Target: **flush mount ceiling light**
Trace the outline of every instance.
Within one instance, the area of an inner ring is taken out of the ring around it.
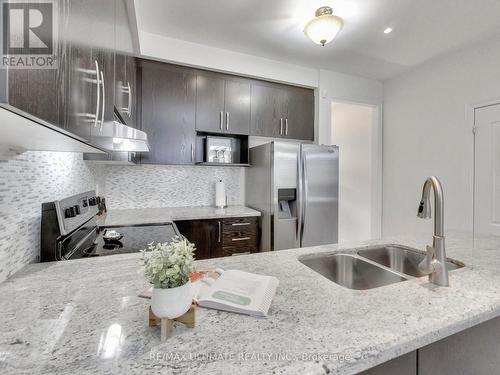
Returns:
[[[389,34],[394,30],[390,27],[386,27],[388,28],[384,29],[383,33],[385,34]]]
[[[343,21],[340,17],[333,15],[333,11],[331,7],[325,6],[317,9],[314,18],[307,23],[304,29],[304,33],[315,43],[323,46],[333,40],[343,26]]]

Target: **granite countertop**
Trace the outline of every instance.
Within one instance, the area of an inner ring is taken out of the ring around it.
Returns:
[[[244,206],[231,206],[221,209],[210,206],[199,206],[195,207],[176,207],[154,208],[124,209],[109,209],[106,215],[98,220],[98,225],[103,226],[122,226],[138,224],[153,224],[171,222],[177,220],[191,220],[212,219],[238,217],[250,217],[261,216],[260,212]]]
[[[1,374],[66,373],[82,374],[93,373],[120,374],[124,373],[283,374],[323,374],[327,372],[338,374],[354,374],[500,315],[500,258],[498,238],[478,240],[459,234],[447,237],[448,256],[465,262],[467,267],[450,272],[450,287],[435,287],[424,277],[365,291],[349,290],[332,282],[297,261],[299,255],[323,252],[354,251],[366,245],[396,243],[422,248],[429,238],[419,241],[400,238],[341,245],[332,245],[198,261],[197,268],[218,267],[243,270],[279,277],[280,283],[268,316],[262,319],[219,311],[197,308],[196,329],[175,326],[172,337],[161,344],[159,327],[147,327],[147,301],[136,296],[147,285],[138,267],[139,254],[129,254],[52,263],[29,265],[0,286],[0,370]]]

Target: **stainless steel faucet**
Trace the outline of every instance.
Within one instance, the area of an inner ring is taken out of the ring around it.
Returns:
[[[434,195],[434,224],[433,247],[427,246],[427,253],[425,258],[419,265],[419,269],[424,273],[429,275],[429,281],[440,286],[449,286],[448,271],[446,265],[445,238],[444,235],[444,198],[441,184],[437,177],[433,176],[427,178],[423,186],[421,202],[420,203],[417,216],[421,218],[431,218],[430,197],[429,197],[431,185],[433,187]]]

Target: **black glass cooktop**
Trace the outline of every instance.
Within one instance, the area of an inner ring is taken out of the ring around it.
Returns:
[[[95,248],[91,256],[102,256],[118,254],[138,252],[146,247],[152,242],[158,243],[169,242],[174,238],[179,236],[177,229],[171,222],[166,224],[129,226],[102,228],[98,235]],[[120,240],[114,241],[104,240],[103,235],[105,230],[117,232],[124,236]]]

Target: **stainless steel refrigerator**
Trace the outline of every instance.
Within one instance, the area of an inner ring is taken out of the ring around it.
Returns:
[[[269,251],[336,243],[338,242],[338,181],[339,151],[338,146],[322,146],[289,142],[270,142],[250,149],[250,162],[252,166],[247,170],[246,181],[246,205],[261,212],[261,251]]]

